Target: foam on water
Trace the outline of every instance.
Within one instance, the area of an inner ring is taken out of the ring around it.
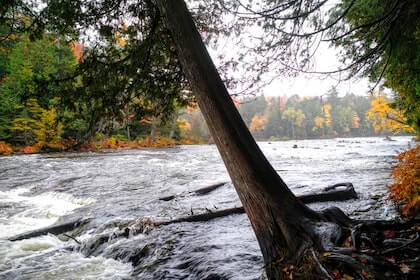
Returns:
[[[72,194],[53,192],[45,193],[34,196],[26,196],[25,194],[29,192],[29,189],[23,188],[19,188],[4,192],[0,191],[0,206],[11,208],[20,208],[18,212],[8,217],[0,217],[0,238],[4,238],[9,236],[14,235],[27,231],[47,226],[56,222],[62,216],[69,213],[75,209],[93,203],[95,200],[91,198],[75,198]]]
[[[0,279],[11,280],[28,280],[37,279],[41,280],[58,279],[68,280],[77,279],[114,279],[116,280],[129,279],[132,269],[131,264],[126,264],[110,259],[106,259],[102,257],[86,257],[78,252],[74,252],[64,249],[68,244],[59,240],[57,237],[49,235],[20,241],[12,242],[4,240],[0,240]]]

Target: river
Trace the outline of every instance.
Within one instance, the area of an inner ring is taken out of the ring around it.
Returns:
[[[22,155],[0,157],[0,279],[14,280],[53,279],[214,279],[259,279],[263,273],[262,255],[245,214],[234,215],[206,222],[174,224],[153,229],[148,232],[125,238],[112,238],[112,232],[120,231],[118,227],[142,217],[150,217],[154,222],[192,214],[203,213],[210,209],[220,209],[241,205],[232,185],[228,183],[209,194],[198,196],[187,192],[207,185],[230,180],[215,145],[200,145],[157,149],[125,150],[84,153],[69,153]],[[352,182],[360,199],[348,201],[310,204],[315,210],[334,205],[338,206],[353,218],[370,218],[391,219],[396,216],[395,207],[386,199],[387,187],[393,182],[389,175],[392,165],[396,163],[395,155],[407,149],[410,144],[410,137],[393,137],[394,141],[387,141],[381,138],[342,138],[323,140],[307,140],[276,142],[259,142],[260,146],[274,167],[293,191],[297,194],[309,193],[339,182]],[[21,233],[46,226],[73,217],[91,217],[91,222],[80,230],[72,233],[81,244],[72,239],[50,235],[12,242],[5,238]],[[179,193],[186,193],[170,201],[163,201],[158,198]],[[104,235],[107,241],[99,246],[91,246]]]

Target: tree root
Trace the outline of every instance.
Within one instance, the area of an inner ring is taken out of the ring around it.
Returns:
[[[270,265],[278,265],[277,271],[283,271],[283,279],[296,279],[306,274],[301,271],[308,271],[308,265],[313,266],[309,271],[310,279],[394,279],[398,280],[411,279],[420,279],[420,257],[418,257],[420,249],[419,235],[420,223],[411,221],[407,222],[389,221],[359,221],[342,218],[343,213],[335,208],[323,210],[320,214],[324,220],[311,225],[303,226],[303,235],[309,237],[312,241],[312,245],[304,251],[294,252],[299,255],[288,259],[282,258]],[[323,216],[324,212],[328,215]]]
[[[345,274],[350,276],[354,279],[420,279],[420,265],[418,255],[420,247],[419,240],[419,225],[415,223],[411,222],[402,223],[393,221],[366,221],[366,223],[359,221],[352,221],[351,225],[343,230],[347,235],[341,243],[336,243],[337,247],[332,248],[324,247],[324,250],[320,250],[323,257],[320,262],[327,271],[329,275],[334,275],[336,279],[341,279]]]
[[[316,254],[313,248],[310,249],[313,259],[321,272],[326,278],[330,280],[334,280],[334,278],[321,263],[316,255]]]

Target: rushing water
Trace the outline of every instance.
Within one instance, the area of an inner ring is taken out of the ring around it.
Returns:
[[[126,150],[91,153],[68,153],[33,155],[20,155],[0,158],[0,279],[224,279],[258,279],[263,273],[262,258],[255,238],[245,215],[234,215],[206,222],[173,224],[154,229],[147,233],[125,238],[112,238],[112,233],[118,231],[120,226],[142,217],[149,217],[156,221],[204,212],[208,209],[219,209],[241,205],[230,183],[208,194],[200,196],[190,194],[182,195],[171,201],[161,201],[159,197],[185,192],[221,181],[229,181],[228,175],[215,146],[202,145],[159,149]],[[391,219],[396,215],[393,205],[386,201],[387,186],[392,182],[389,175],[396,154],[406,150],[411,139],[407,137],[395,137],[395,141],[386,141],[380,138],[357,138],[260,143],[261,148],[275,168],[296,194],[312,192],[337,182],[353,182],[360,199],[344,202],[311,204],[316,210],[335,204],[354,218],[374,218]],[[7,241],[6,237],[52,224],[59,220],[79,216],[92,218],[91,222],[81,230],[72,233],[82,244],[77,244],[75,240],[49,235],[15,242]],[[98,246],[92,246],[104,235],[107,242]],[[292,148],[295,143],[299,148]]]

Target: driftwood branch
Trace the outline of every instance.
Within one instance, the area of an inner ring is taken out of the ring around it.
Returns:
[[[159,200],[168,201],[173,200],[174,198],[188,194],[192,194],[203,195],[211,192],[224,185],[228,183],[229,182],[222,182],[214,184],[208,186],[202,187],[198,189],[184,193],[181,193],[167,196],[159,198]]]
[[[68,221],[66,221],[54,224],[50,226],[35,230],[27,232],[17,235],[8,238],[9,241],[16,241],[40,236],[49,234],[53,234],[56,235],[71,231],[80,226],[84,225],[90,221],[90,218],[78,218]]]
[[[347,200],[358,197],[355,191],[352,183],[339,183],[323,189],[321,193],[310,194],[297,196],[298,199],[305,203],[321,202],[330,201],[338,201]],[[159,198],[159,200],[166,201],[172,200],[177,197],[189,194],[203,195],[211,192],[228,183],[229,182],[221,182],[184,193],[176,194],[163,197]],[[345,190],[336,190],[341,187],[345,187]]]
[[[357,195],[352,184],[350,183],[340,183],[332,186],[327,187],[320,193],[297,196],[298,199],[305,203],[347,200],[357,198]],[[234,214],[240,214],[245,213],[243,206],[213,211],[207,210],[209,212],[195,215],[186,216],[172,220],[155,222],[153,223],[155,226],[166,225],[175,223],[188,222],[196,222],[207,221],[212,219],[226,216]],[[225,184],[226,183],[219,183],[190,192],[201,194],[207,193]],[[345,186],[345,190],[337,190],[337,188]],[[166,201],[171,200],[165,198],[173,197],[175,196],[169,196],[164,198],[166,199],[160,198]]]
[[[245,213],[244,208],[242,207],[233,207],[235,208],[230,208],[211,212],[195,215],[187,216],[167,221],[154,222],[153,224],[156,226],[165,225],[176,223],[187,222],[196,222],[207,221],[215,218],[222,217],[234,214],[238,214]]]

